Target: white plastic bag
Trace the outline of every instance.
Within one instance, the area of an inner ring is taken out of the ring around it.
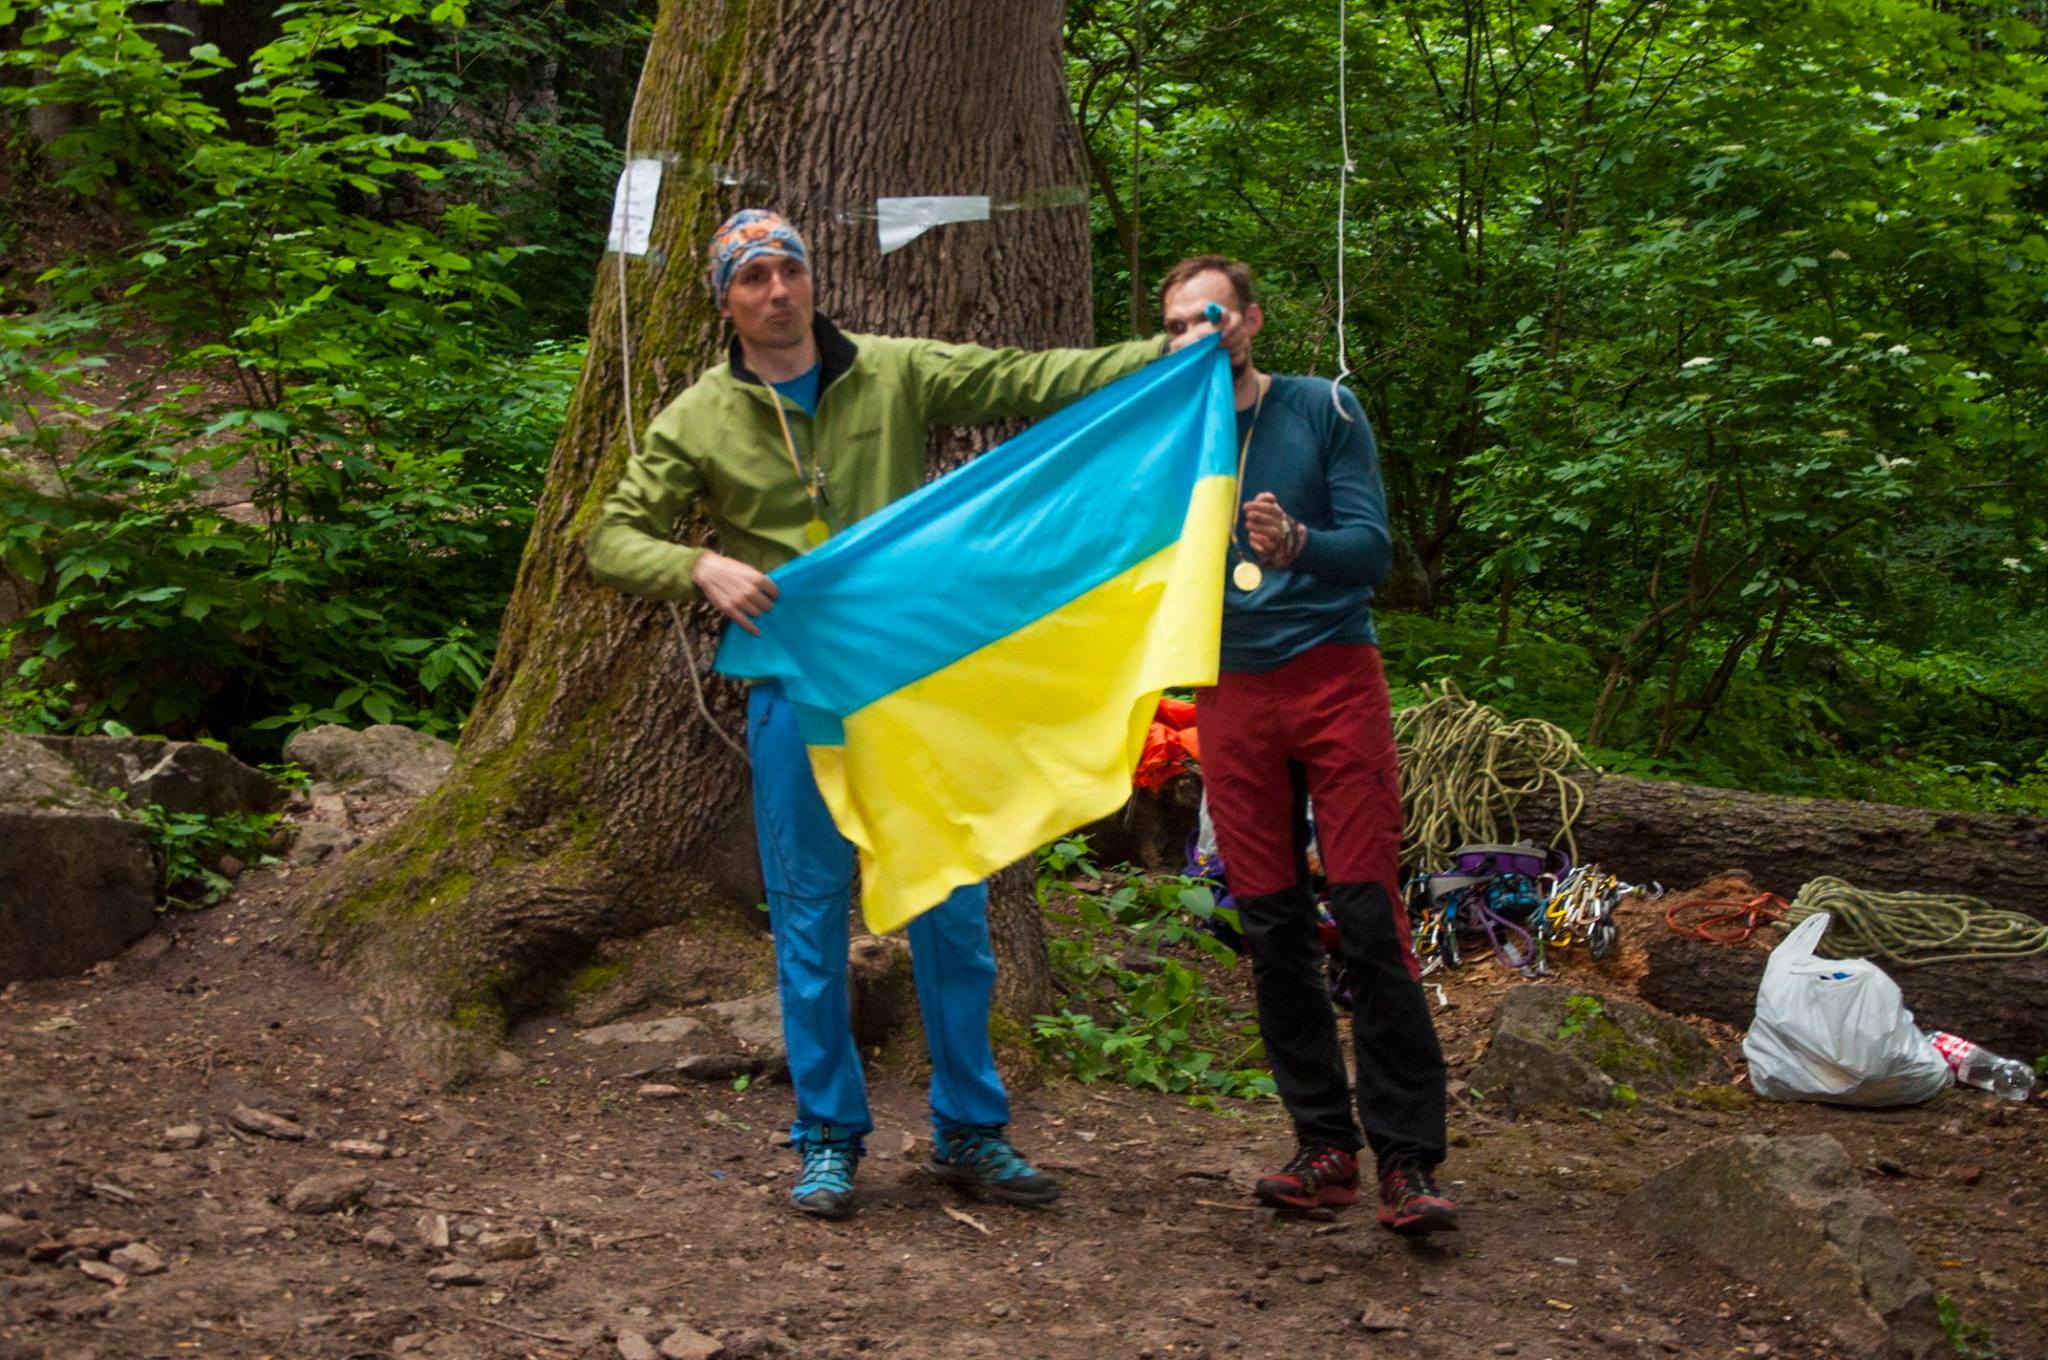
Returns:
[[[1814,949],[1828,925],[1828,913],[1817,913],[1798,925],[1770,955],[1759,989],[1755,1017],[1743,1044],[1752,1086],[1762,1097],[1778,1100],[1809,1100],[1860,1106],[1892,1106],[1923,1103],[1951,1083],[1947,1062],[1916,1026],[1898,985],[1877,965],[1867,960],[1832,960],[1815,957]]]

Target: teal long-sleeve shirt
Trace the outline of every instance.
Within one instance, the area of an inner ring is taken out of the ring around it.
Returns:
[[[1226,585],[1220,664],[1225,671],[1268,671],[1322,644],[1377,643],[1370,604],[1391,563],[1391,542],[1375,437],[1358,401],[1346,390],[1340,394],[1349,423],[1339,417],[1326,379],[1274,375],[1254,427],[1251,408],[1239,413],[1239,440],[1250,430],[1232,563],[1250,553],[1241,504],[1269,491],[1287,513],[1307,526],[1307,540],[1297,560],[1286,570],[1265,566],[1263,583],[1249,594]]]

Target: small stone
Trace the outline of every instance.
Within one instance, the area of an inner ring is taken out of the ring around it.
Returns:
[[[652,1344],[640,1333],[629,1331],[622,1331],[617,1335],[616,1347],[622,1360],[658,1360],[657,1352]]]
[[[643,1099],[654,1100],[666,1100],[678,1098],[682,1093],[681,1088],[672,1085],[657,1083],[646,1083],[637,1088],[636,1094]]]
[[[1315,1264],[1300,1268],[1294,1272],[1296,1279],[1305,1284],[1314,1285],[1319,1284],[1339,1273],[1336,1267],[1326,1264]]]
[[[989,1305],[988,1313],[997,1318],[1004,1318],[1010,1315],[1011,1309],[1007,1303],[996,1302]]]
[[[788,1129],[784,1127],[772,1131],[770,1135],[771,1146],[782,1148],[787,1148],[793,1146],[793,1139]]]
[[[11,1214],[0,1214],[0,1255],[14,1255],[23,1253],[45,1239],[45,1230],[37,1225],[23,1220]]]
[[[318,1174],[300,1181],[287,1191],[281,1203],[287,1212],[301,1214],[321,1214],[334,1212],[354,1204],[370,1191],[372,1184],[370,1176],[359,1172],[343,1171]]]
[[[1375,1332],[1387,1332],[1406,1329],[1410,1325],[1409,1321],[1399,1310],[1378,1301],[1367,1302],[1358,1316],[1357,1325],[1363,1330]]]
[[[131,1275],[148,1276],[162,1273],[166,1268],[161,1255],[145,1243],[136,1242],[115,1250],[108,1258],[110,1264]]]
[[[135,1234],[95,1227],[80,1227],[53,1239],[38,1242],[28,1248],[26,1253],[31,1261],[60,1262],[75,1253],[96,1258],[135,1240]]]
[[[484,1276],[472,1265],[459,1261],[444,1264],[433,1268],[427,1272],[427,1279],[430,1284],[446,1286],[476,1286],[484,1283]]]
[[[412,1333],[399,1336],[392,1343],[391,1350],[394,1357],[402,1357],[417,1353],[426,1347],[432,1339],[431,1335],[426,1333]]]
[[[306,1130],[291,1119],[247,1106],[238,1106],[229,1114],[229,1122],[241,1131],[281,1140],[298,1141],[307,1138]]]
[[[490,1073],[495,1076],[508,1077],[520,1075],[525,1069],[526,1063],[519,1055],[508,1049],[500,1047],[492,1053],[488,1065]]]
[[[530,1259],[538,1255],[539,1247],[536,1235],[529,1233],[487,1233],[480,1234],[477,1240],[478,1247],[485,1261],[509,1261]]]
[[[759,1059],[742,1054],[726,1053],[693,1054],[678,1061],[673,1069],[681,1075],[698,1081],[725,1081],[744,1075],[751,1076],[759,1072],[765,1064]]]
[[[420,1241],[427,1250],[445,1252],[450,1248],[450,1234],[446,1215],[435,1213],[428,1213],[420,1216],[416,1224],[416,1231]]]
[[[1504,1341],[1495,1344],[1492,1348],[1492,1354],[1506,1356],[1517,1354],[1519,1348],[1516,1343]]]
[[[1956,1179],[1965,1185],[1977,1185],[1981,1180],[1984,1173],[1981,1165],[1970,1164],[1959,1167],[1955,1173]]]
[[[902,1160],[912,1160],[917,1146],[917,1138],[909,1132],[895,1132],[876,1136],[868,1140],[870,1155],[879,1158]]]
[[[218,872],[224,877],[232,881],[238,878],[245,870],[246,866],[243,861],[232,855],[221,855],[217,865]]]
[[[208,1139],[203,1124],[189,1123],[166,1128],[160,1143],[161,1148],[172,1151],[192,1150],[203,1146]]]
[[[379,1226],[370,1229],[364,1233],[362,1240],[364,1245],[372,1250],[385,1251],[395,1250],[398,1244],[398,1240],[395,1234],[387,1228]]]
[[[330,1149],[343,1157],[358,1160],[384,1160],[392,1155],[389,1147],[374,1141],[354,1139],[336,1141],[330,1144]]]
[[[128,1275],[120,1269],[106,1263],[88,1257],[77,1262],[79,1270],[90,1278],[117,1288],[125,1286],[128,1282]]]
[[[714,1360],[724,1354],[724,1343],[684,1325],[674,1331],[661,1344],[657,1353],[661,1360]]]

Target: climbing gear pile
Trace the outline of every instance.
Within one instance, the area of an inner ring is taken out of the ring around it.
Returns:
[[[1830,921],[1824,942],[1831,953],[1846,957],[1885,957],[1904,967],[1949,962],[2023,958],[2048,953],[2048,924],[2022,913],[1997,909],[1981,899],[1966,896],[1911,892],[1882,893],[1862,889],[1834,877],[1822,876],[1805,883],[1784,915],[1786,925],[1796,925],[1817,913],[1829,913]]]
[[[1622,899],[1633,894],[1661,897],[1662,885],[1630,886],[1596,866],[1573,866],[1562,849],[1545,850],[1525,841],[1515,845],[1472,845],[1453,851],[1445,870],[1412,876],[1406,889],[1416,952],[1424,974],[1460,966],[1468,945],[1476,947],[1483,938],[1492,956],[1504,966],[1530,977],[1550,974],[1549,953],[1555,949],[1581,947],[1597,962],[1610,956],[1620,936],[1614,913]]]
[[[1404,824],[1403,863],[1418,869],[1444,863],[1453,846],[1520,838],[1519,811],[1528,800],[1555,797],[1558,828],[1552,844],[1562,841],[1575,861],[1578,853],[1572,827],[1586,799],[1576,774],[1589,767],[1572,737],[1560,727],[1537,719],[1509,720],[1495,710],[1463,695],[1447,680],[1437,698],[1395,714],[1394,727],[1402,778]]]

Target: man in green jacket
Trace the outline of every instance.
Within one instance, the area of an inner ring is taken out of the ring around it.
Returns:
[[[1158,338],[1089,350],[1024,351],[845,333],[816,311],[805,243],[779,214],[745,209],[723,224],[709,247],[709,286],[735,333],[727,363],[712,368],[657,416],[603,511],[588,547],[594,577],[618,589],[680,603],[701,594],[734,624],[752,631],[777,598],[770,572],[922,485],[929,428],[1044,415],[1162,355]],[[790,1197],[800,1210],[828,1217],[848,1215],[863,1136],[872,1129],[859,1058],[850,1031],[846,984],[853,849],[838,832],[817,790],[791,707],[779,685],[761,682],[749,692],[748,733],[756,829],[775,942],[783,1022],[798,1109],[790,1134],[804,1164]],[[1004,1136],[1010,1113],[987,1032],[995,969],[986,920],[986,885],[962,888],[906,928],[931,1059],[932,1172],[1006,1202],[1043,1205],[1058,1197],[1058,1184],[1017,1153]],[[702,503],[716,527],[721,552],[671,543],[670,530],[694,503]]]

